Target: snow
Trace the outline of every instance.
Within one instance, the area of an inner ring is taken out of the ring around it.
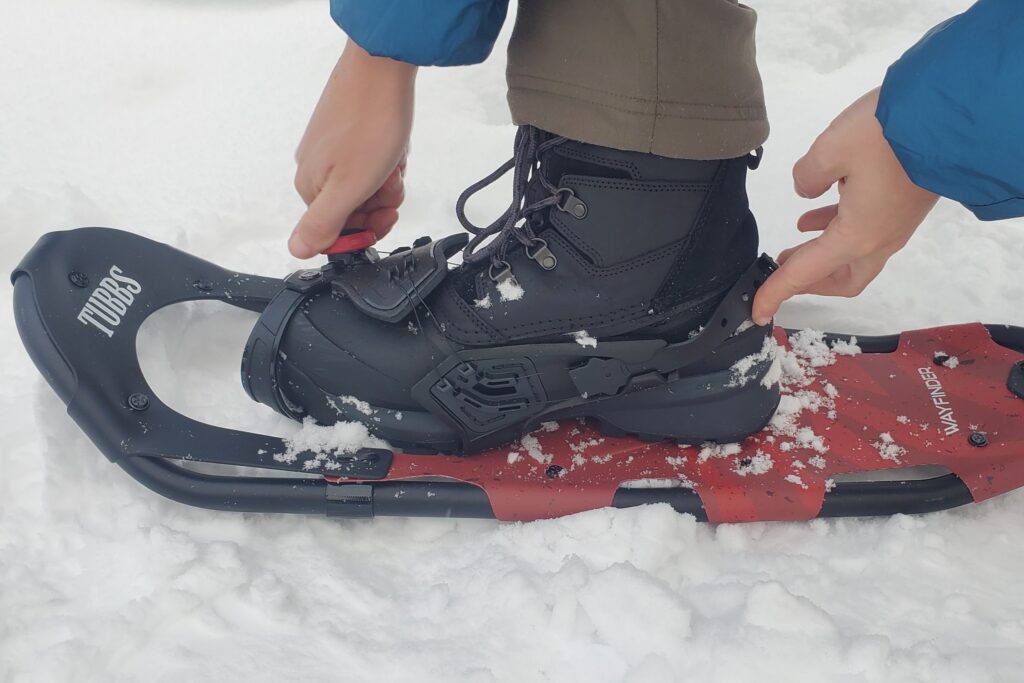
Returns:
[[[1023,560],[1024,494],[1016,493],[973,507],[916,518],[821,520],[810,523],[707,526],[662,506],[590,513],[526,525],[450,519],[351,520],[209,512],[172,503],[146,490],[104,459],[68,418],[19,345],[9,307],[0,320],[3,388],[0,392],[0,681],[541,681],[899,681],[992,683],[1017,680],[1024,663],[1024,593],[1015,587]],[[8,271],[45,230],[95,224],[128,228],[235,269],[280,276],[298,267],[283,245],[302,208],[292,189],[294,147],[343,40],[327,17],[327,0],[166,0],[146,2],[39,0],[6,4],[0,31],[3,106],[0,110],[0,244]],[[802,239],[792,226],[809,203],[792,194],[790,168],[821,128],[849,101],[878,82],[886,66],[927,29],[970,3],[966,0],[920,2],[782,0],[758,5],[761,58],[773,128],[764,163],[749,181],[765,250],[772,254]],[[982,225],[952,203],[944,203],[867,292],[853,300],[806,297],[785,306],[778,323],[868,335],[974,320],[1024,324],[1018,265],[1024,261],[1024,220]],[[402,223],[383,248],[452,226],[457,193],[509,157],[513,134],[504,104],[502,44],[482,68],[422,70]],[[303,428],[248,400],[238,385],[238,362],[253,314],[214,304],[170,307],[142,331],[143,368],[156,393],[176,408],[216,424],[295,438]],[[479,194],[478,221],[501,214],[508,188]]]
[[[684,477],[678,479],[652,478],[628,480],[621,483],[620,488],[644,489],[659,488],[692,488],[694,484]]]
[[[890,433],[885,432],[880,434],[878,440],[872,443],[872,446],[878,451],[882,458],[898,463],[903,455],[907,452],[905,448],[896,443],[894,439]]]
[[[521,437],[517,445],[525,450],[528,455],[539,464],[546,465],[550,463],[552,459],[552,455],[544,452],[538,439],[530,433]]]
[[[727,386],[732,387],[744,387],[756,376],[756,372],[762,367],[765,362],[771,360],[771,365],[759,383],[766,388],[771,388],[778,383],[782,375],[783,370],[780,358],[780,347],[772,335],[765,337],[761,350],[742,358],[732,365],[730,369],[730,380]]]
[[[502,302],[509,302],[518,301],[523,298],[525,293],[522,287],[514,277],[510,277],[497,282],[496,288],[499,294],[499,297]]]
[[[839,355],[850,356],[854,356],[858,355],[862,352],[858,344],[856,336],[852,336],[847,340],[836,340],[831,345],[833,352]]]
[[[757,451],[754,455],[748,458],[737,459],[735,466],[733,469],[739,476],[755,475],[761,475],[767,473],[775,465],[770,455],[761,451]]]
[[[300,429],[285,438],[286,452],[271,456],[277,461],[287,463],[295,462],[299,454],[309,450],[315,456],[303,463],[304,469],[314,469],[322,467],[330,470],[340,468],[335,458],[355,451],[362,446],[371,446],[386,447],[385,443],[370,436],[365,425],[353,422],[342,422],[329,426],[319,426],[310,418],[305,418]]]
[[[737,455],[742,452],[742,445],[737,443],[725,444],[706,443],[702,445],[697,458],[697,463],[703,463],[713,458],[725,458]]]
[[[575,342],[584,348],[596,348],[598,343],[597,339],[592,336],[585,330],[580,330],[572,333],[571,334]]]
[[[363,415],[372,416],[375,412],[369,403],[356,397],[347,395],[337,397],[337,401],[345,405],[350,405]],[[328,399],[333,409],[341,414],[341,411],[335,401]]]

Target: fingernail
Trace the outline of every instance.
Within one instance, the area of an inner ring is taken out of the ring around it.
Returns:
[[[317,250],[308,245],[297,233],[293,233],[290,238],[288,244],[289,251],[297,258],[302,259],[307,259],[317,254]]]

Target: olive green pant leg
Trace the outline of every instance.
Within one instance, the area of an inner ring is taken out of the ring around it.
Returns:
[[[515,27],[509,46],[507,74],[509,107],[516,125],[532,125],[574,139],[615,148],[689,159],[720,159],[740,156],[760,146],[769,134],[762,85],[756,64],[755,11],[732,0],[520,0]]]

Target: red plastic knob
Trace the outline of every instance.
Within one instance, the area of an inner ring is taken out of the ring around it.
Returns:
[[[366,230],[361,230],[344,233],[339,236],[337,240],[329,247],[322,252],[326,255],[341,254],[356,252],[364,250],[375,245],[377,241],[377,237],[374,232]]]

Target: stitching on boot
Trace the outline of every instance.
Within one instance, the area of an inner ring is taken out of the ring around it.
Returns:
[[[505,341],[504,337],[485,324],[463,299],[453,292],[449,286],[444,293],[467,316],[469,320],[476,328],[475,330],[468,329],[451,320],[445,320],[446,332],[448,327],[463,338],[455,340],[467,343],[479,343],[483,342],[500,343]]]
[[[580,186],[596,189],[631,190],[665,193],[663,192],[705,192],[713,188],[713,182],[706,183],[686,182],[657,182],[638,180],[628,180],[610,179],[570,174],[566,174],[563,178]]]
[[[649,265],[658,261],[672,259],[681,247],[678,243],[668,248],[662,247],[656,247],[624,263],[606,267],[600,267],[584,259],[580,259],[574,254],[572,249],[574,245],[559,234],[555,233],[546,238],[551,243],[558,244],[567,250],[567,255],[578,263],[591,277],[606,277],[618,275]]]

